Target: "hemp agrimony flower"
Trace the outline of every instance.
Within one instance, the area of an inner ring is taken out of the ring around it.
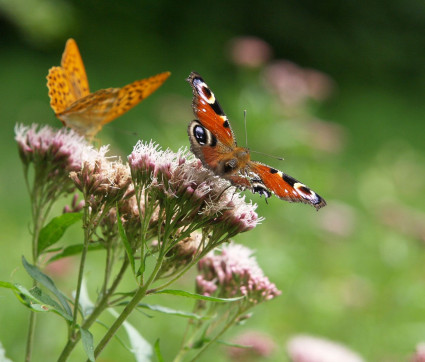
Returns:
[[[241,297],[231,303],[224,303],[208,302],[204,300],[198,300],[195,307],[195,312],[212,318],[206,321],[202,320],[193,321],[189,324],[190,330],[185,337],[184,346],[181,351],[181,356],[196,346],[202,346],[192,360],[198,360],[200,355],[212,342],[216,341],[232,326],[249,317],[248,310],[261,302],[275,298],[281,293],[276,287],[264,274],[252,255],[253,251],[241,245],[231,243],[222,247],[220,253],[210,252],[198,262],[198,275],[196,279],[196,292],[205,296],[225,299]]]
[[[253,256],[253,251],[246,247],[238,244],[231,243],[224,246],[219,254],[212,252],[198,262],[199,274],[197,278],[197,292],[204,295],[212,295],[224,298],[228,298],[238,296],[246,296],[241,302],[246,309],[261,302],[272,299],[281,294],[274,284],[266,277]]]
[[[171,268],[170,261],[177,260],[175,247],[181,241],[189,237],[195,230],[202,229],[202,245],[192,256],[192,262],[197,260],[215,247],[237,234],[252,229],[260,220],[255,211],[256,205],[245,202],[243,197],[235,191],[228,181],[216,176],[209,170],[203,167],[201,162],[186,151],[181,149],[176,154],[170,150],[162,150],[154,142],[144,143],[139,141],[128,158],[136,197],[144,207],[142,211],[144,218],[143,223],[152,216],[154,210],[165,237],[158,236],[158,249],[163,251],[167,261],[159,274]],[[174,269],[180,269],[183,264],[179,262]]]
[[[65,128],[57,130],[47,126],[41,127],[35,124],[31,126],[26,126],[17,124],[15,128],[15,139],[17,142],[20,157],[24,165],[26,179],[28,176],[28,168],[31,164],[34,169],[34,189],[41,190],[41,195],[37,195],[43,198],[44,202],[57,198],[60,194],[71,192],[73,188],[73,184],[69,179],[69,173],[80,169],[84,160],[91,159],[96,156],[97,152],[85,139],[73,131]],[[106,148],[100,152],[106,152]]]

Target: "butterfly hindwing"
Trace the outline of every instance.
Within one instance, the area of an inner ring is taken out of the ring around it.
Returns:
[[[236,147],[236,141],[228,119],[214,95],[202,78],[198,73],[192,72],[187,79],[192,87],[194,96],[192,106],[194,114],[202,125],[211,132],[212,132],[219,142],[228,147]]]
[[[154,92],[161,86],[170,75],[170,72],[165,72],[140,80],[138,80],[119,89],[119,91],[114,101],[110,112],[105,117],[102,122],[103,125],[110,122],[122,114],[126,112],[135,106]]]
[[[270,192],[280,198],[290,202],[300,202],[310,204],[316,208],[317,210],[326,205],[326,203],[324,199],[309,188],[294,178],[280,171],[259,162],[251,161],[248,165],[252,191],[265,195],[266,197],[270,197]]]

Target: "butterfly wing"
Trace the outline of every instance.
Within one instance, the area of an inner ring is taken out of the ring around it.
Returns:
[[[109,110],[105,115],[101,122],[102,125],[110,122],[128,111],[157,90],[166,80],[170,76],[171,72],[164,72],[144,79],[139,80],[120,88]]]
[[[113,88],[103,89],[88,95],[76,101],[69,107],[56,115],[68,126],[89,137],[93,137],[101,129],[103,125],[112,121],[126,112],[135,106],[151,94],[161,86],[169,76],[171,72],[164,72],[148,78],[136,81],[121,88]]]
[[[191,122],[188,127],[188,133],[192,151],[202,162],[204,166],[210,169],[216,174],[224,177],[225,172],[223,169],[224,159],[230,156],[237,146],[234,135],[227,118],[223,110],[211,90],[198,73],[192,71],[187,80],[193,88],[193,98],[192,107],[194,114],[197,119]]]
[[[326,205],[326,201],[324,199],[309,188],[294,178],[278,170],[258,162],[250,161],[247,166],[247,173],[251,182],[251,190],[267,197],[271,197],[271,193],[284,200],[291,202],[300,202],[312,205],[318,210]]]
[[[89,86],[83,62],[76,43],[74,39],[69,39],[66,44],[60,67],[52,67],[49,71],[47,78],[47,84],[49,92],[50,104],[56,114],[61,113],[73,103],[79,99],[89,94]]]
[[[233,148],[237,147],[235,138],[229,122],[219,103],[212,92],[199,74],[193,71],[189,76],[187,80],[191,85],[193,90],[193,97],[192,108],[195,116],[201,124],[215,136],[219,142],[228,148]]]
[[[71,38],[67,41],[64,53],[63,53],[61,62],[61,66],[64,70],[68,78],[70,84],[70,88],[71,92],[76,100],[82,98],[90,93],[89,86],[85,69],[78,47],[74,39]]]

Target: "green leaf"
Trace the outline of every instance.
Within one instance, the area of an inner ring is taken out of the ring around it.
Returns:
[[[82,328],[80,328],[81,336],[84,349],[89,360],[94,362],[95,361],[94,350],[93,337],[91,333],[87,330]]]
[[[62,310],[63,312],[63,308],[54,300],[48,295],[44,293],[41,289],[37,287],[34,287],[29,290],[32,296],[33,296],[44,303],[45,304],[50,306],[58,310]]]
[[[56,287],[52,279],[45,274],[41,272],[38,268],[32,265],[27,262],[23,255],[22,260],[23,264],[26,270],[31,277],[45,287],[56,296],[66,312],[71,317],[72,313],[70,306],[69,306],[65,297]]]
[[[72,322],[72,317],[65,312],[58,304],[49,297],[42,292],[39,288],[35,289],[34,288],[30,291],[25,288],[19,284],[14,284],[6,282],[0,281],[0,287],[11,289],[20,302],[27,307],[34,311],[39,312],[53,312],[61,316],[67,320]]]
[[[135,273],[135,262],[134,258],[133,251],[129,242],[127,236],[123,227],[118,209],[118,207],[116,207],[117,215],[117,221],[118,229],[121,239],[123,242],[127,255],[127,256],[129,260],[134,275]]]
[[[76,244],[63,248],[62,252],[61,252],[50,258],[48,262],[50,263],[57,260],[67,257],[79,254],[82,252],[83,248],[83,244]],[[88,247],[88,251],[102,250],[105,247],[101,244],[97,243],[93,244],[89,244]]]
[[[166,314],[178,316],[182,317],[195,319],[199,320],[204,319],[208,319],[208,317],[203,317],[199,315],[192,313],[173,309],[159,305],[153,305],[149,304],[142,303],[138,304],[138,308],[142,308],[151,310]]]
[[[82,213],[66,213],[54,218],[46,225],[42,228],[39,235],[38,246],[38,253],[40,253],[47,248],[52,245],[59,241],[64,234],[66,229],[78,221],[82,218]]]
[[[210,339],[206,337],[207,326],[205,326],[202,332],[202,334],[198,339],[194,341],[192,345],[192,349],[199,349],[203,347],[205,343],[211,342],[210,341]]]
[[[12,362],[12,360],[10,360],[10,359],[6,357],[6,351],[1,342],[0,343],[0,361],[3,362]]]
[[[154,293],[155,294],[168,294],[181,296],[195,299],[200,300],[204,300],[214,302],[232,302],[240,300],[246,297],[244,297],[244,296],[232,298],[224,298],[212,297],[201,295],[195,293],[191,293],[186,291],[178,290],[162,290]]]
[[[153,353],[153,348],[142,336],[129,322],[125,321],[123,324],[129,339],[131,347],[130,351],[132,352],[137,362],[151,362],[151,357]],[[118,317],[118,313],[113,309],[109,309],[109,312],[116,317]]]
[[[158,362],[164,362],[164,360],[161,353],[160,349],[160,345],[159,344],[160,340],[158,339],[157,339],[154,346],[155,353],[157,358]]]

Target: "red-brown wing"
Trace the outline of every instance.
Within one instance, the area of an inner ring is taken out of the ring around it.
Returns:
[[[220,105],[212,92],[199,74],[193,71],[189,76],[187,80],[192,86],[194,96],[192,106],[195,116],[199,122],[217,138],[218,142],[231,149],[236,147],[236,141],[228,120]]]
[[[325,200],[305,185],[292,177],[280,171],[266,165],[256,162],[251,161],[247,166],[248,174],[251,181],[251,190],[267,197],[270,197],[270,192],[280,198],[290,202],[300,202],[312,205],[318,210],[326,204]]]

